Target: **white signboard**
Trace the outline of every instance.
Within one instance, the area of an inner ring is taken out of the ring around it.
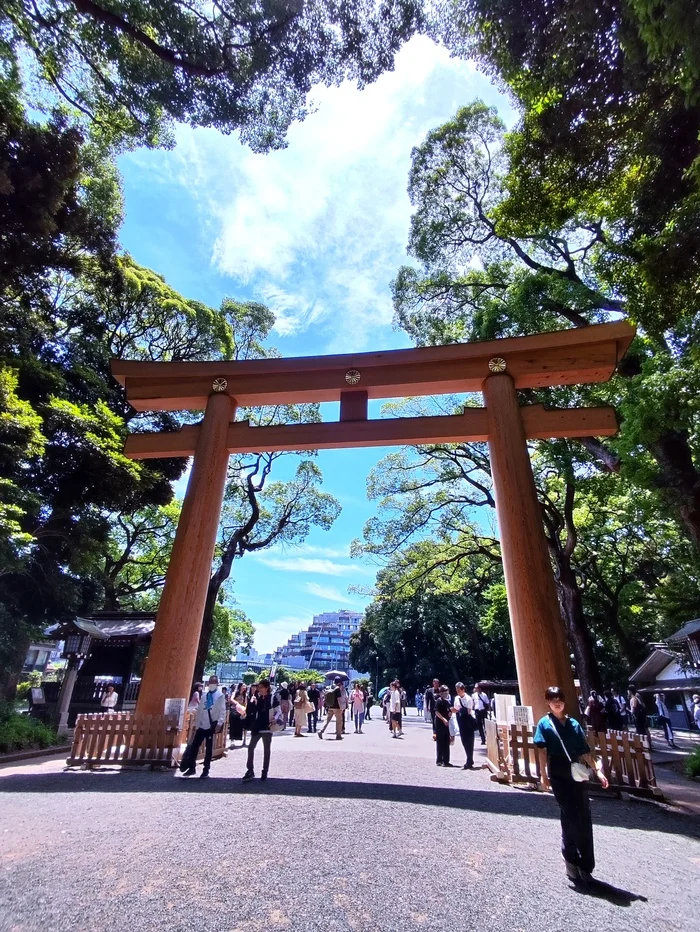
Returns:
[[[510,707],[511,723],[518,725],[525,725],[534,726],[534,721],[532,707],[520,705],[513,705]]]
[[[166,698],[164,705],[164,716],[177,716],[177,725],[178,731],[182,730],[184,723],[184,718],[187,702],[186,698]]]
[[[509,724],[512,720],[510,710],[516,703],[516,697],[513,695],[494,693],[496,721],[502,724]]]
[[[269,678],[271,683],[275,683],[276,674],[278,665],[275,661],[271,666]]]

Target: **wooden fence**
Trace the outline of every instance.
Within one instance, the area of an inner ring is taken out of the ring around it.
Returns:
[[[67,766],[95,767],[103,764],[132,765],[144,765],[152,767],[171,767],[179,761],[182,744],[188,742],[194,735],[196,713],[187,711],[185,717],[183,729],[179,730],[176,716],[152,715],[142,715],[131,712],[81,714],[77,717],[70,756],[67,760]],[[213,758],[219,758],[225,754],[228,725],[227,719],[223,730],[214,737]],[[204,755],[203,743],[197,758],[202,759]]]
[[[648,738],[622,731],[595,732],[588,728],[587,733],[588,742],[594,753],[601,761],[604,772],[612,790],[634,792],[640,795],[663,796],[657,786]],[[496,781],[511,783],[529,783],[545,790],[550,789],[546,766],[546,751],[533,745],[533,728],[526,725],[500,724],[488,719],[485,723],[487,740],[487,763]]]

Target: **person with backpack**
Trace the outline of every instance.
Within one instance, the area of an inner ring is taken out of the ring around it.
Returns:
[[[245,721],[246,728],[251,732],[251,736],[247,758],[247,768],[242,781],[247,782],[254,778],[254,753],[258,743],[262,740],[263,746],[263,763],[260,780],[267,780],[270,761],[272,730],[281,731],[284,726],[284,720],[278,697],[271,695],[269,679],[264,678],[258,682],[256,695],[248,700],[247,708],[239,705],[238,711],[246,716]]]
[[[213,753],[213,740],[214,734],[222,729],[225,721],[226,713],[226,700],[223,692],[219,687],[218,678],[213,674],[209,679],[205,697],[199,704],[196,715],[196,729],[192,740],[188,745],[182,757],[179,768],[184,777],[188,777],[196,775],[197,754],[203,741],[205,742],[205,755],[200,779],[208,779]]]
[[[336,726],[336,732],[335,736],[336,740],[342,740],[343,722],[343,710],[340,706],[340,700],[342,684],[342,678],[336,677],[334,681],[334,688],[327,690],[325,695],[326,721],[323,726],[317,733],[318,737],[322,740],[325,732],[331,721],[335,720]]]
[[[628,693],[630,708],[630,713],[634,722],[636,732],[641,736],[645,735],[648,739],[649,743],[649,747],[651,750],[651,740],[649,732],[646,706],[640,697],[638,696],[636,687],[630,686],[628,689]]]

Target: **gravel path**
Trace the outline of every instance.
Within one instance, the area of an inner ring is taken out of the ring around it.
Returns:
[[[598,877],[606,883],[585,894],[572,887],[563,875],[556,804],[550,796],[495,786],[486,772],[436,768],[429,728],[409,718],[404,739],[392,740],[381,720],[368,723],[364,736],[347,735],[343,742],[293,739],[290,733],[274,738],[269,781],[241,785],[244,752],[237,750],[213,766],[209,781],[138,771],[65,772],[60,759],[0,769],[0,930],[196,930],[200,932],[277,930],[390,932],[478,930],[482,932],[573,932],[697,930],[700,907],[700,821],[644,802],[593,799]],[[464,752],[457,748],[452,759],[461,766]]]

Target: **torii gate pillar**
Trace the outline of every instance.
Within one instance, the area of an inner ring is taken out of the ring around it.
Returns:
[[[535,720],[547,711],[543,695],[543,685],[559,686],[566,694],[568,712],[577,714],[576,694],[542,520],[527,444],[525,430],[513,380],[507,373],[489,376],[483,383],[483,393],[488,417],[490,458],[495,494],[503,563],[518,679],[522,704],[532,706]]]
[[[197,442],[192,466],[154,629],[147,669],[140,688],[136,709],[140,714],[163,715],[165,698],[190,697],[192,681],[227,474],[229,455],[227,440],[229,426],[237,409],[235,399],[224,393],[209,395]]]

